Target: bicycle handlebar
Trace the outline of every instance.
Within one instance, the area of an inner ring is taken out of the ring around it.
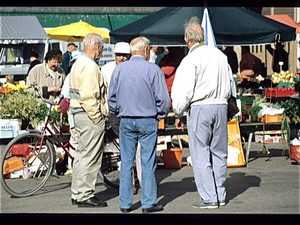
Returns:
[[[39,96],[42,98],[43,102],[45,102],[51,105],[58,105],[63,98],[64,98],[63,94],[60,94],[58,98],[59,98],[58,101],[54,101],[54,102],[48,100],[44,98],[40,90],[37,86],[33,85],[32,85],[34,89],[38,92]]]

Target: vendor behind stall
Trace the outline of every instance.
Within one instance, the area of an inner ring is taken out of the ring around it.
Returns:
[[[254,75],[254,67],[262,63],[262,61],[257,57],[250,53],[250,47],[248,46],[242,46],[242,58],[240,62],[240,71],[241,75],[244,75],[250,77]]]
[[[241,84],[238,86],[246,88],[252,88],[256,86],[258,82],[253,82],[250,78],[255,75],[255,69],[253,68],[257,68],[261,66],[262,62],[259,58],[250,53],[250,47],[248,46],[242,46],[242,58],[240,62],[240,75],[241,81],[240,79]]]

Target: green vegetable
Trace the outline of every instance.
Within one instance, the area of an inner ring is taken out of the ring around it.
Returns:
[[[281,133],[282,139],[283,140],[287,139],[288,144],[290,139],[290,134],[291,132],[289,123],[287,119],[287,116],[285,112],[283,112],[282,117],[281,129],[282,135]]]
[[[279,103],[275,103],[279,105],[279,107],[284,108],[284,113],[290,118],[291,122],[297,124],[299,121],[300,123],[298,115],[299,111],[299,106],[295,100],[293,99],[288,99],[290,100],[282,101]]]
[[[258,114],[259,112],[263,107],[259,105],[254,105],[249,109],[248,113],[251,117],[253,121],[257,121],[258,117]]]
[[[247,102],[243,100],[241,100],[241,112],[243,113],[247,113]]]

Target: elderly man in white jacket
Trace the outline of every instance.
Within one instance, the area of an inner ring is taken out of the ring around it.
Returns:
[[[187,122],[189,139],[189,145],[192,161],[196,185],[202,200],[193,204],[193,208],[205,208],[214,209],[225,205],[226,193],[224,183],[226,179],[227,167],[228,144],[227,111],[227,101],[231,94],[235,95],[235,88],[231,70],[227,61],[227,57],[218,49],[214,47],[210,47],[204,44],[204,33],[197,17],[193,17],[185,26],[185,40],[189,49],[189,53],[182,61],[177,70],[172,89],[171,96],[173,103],[173,109],[176,117],[176,128],[180,130],[184,129],[182,117],[184,112],[188,110]]]

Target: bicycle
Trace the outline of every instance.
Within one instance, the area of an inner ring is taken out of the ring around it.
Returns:
[[[49,104],[49,108],[45,120],[45,124],[40,132],[40,130],[31,129],[11,140],[6,147],[1,160],[1,184],[6,192],[15,197],[27,197],[32,195],[39,191],[46,183],[51,175],[58,177],[55,170],[56,164],[56,154],[57,152],[54,146],[60,147],[73,161],[73,157],[68,150],[68,147],[75,149],[70,143],[67,138],[52,119],[50,115],[53,106],[59,104],[59,102],[54,102],[44,99],[40,91],[37,87],[34,87],[43,101],[44,102]],[[119,145],[117,140],[109,126],[106,126],[105,130],[103,155],[101,168],[98,173],[101,179],[107,184],[115,188],[119,188],[120,164],[121,158]],[[49,123],[60,133],[57,137],[49,127]],[[46,135],[47,131],[51,135]],[[62,141],[58,140],[61,136]],[[12,177],[17,176],[17,178]]]

